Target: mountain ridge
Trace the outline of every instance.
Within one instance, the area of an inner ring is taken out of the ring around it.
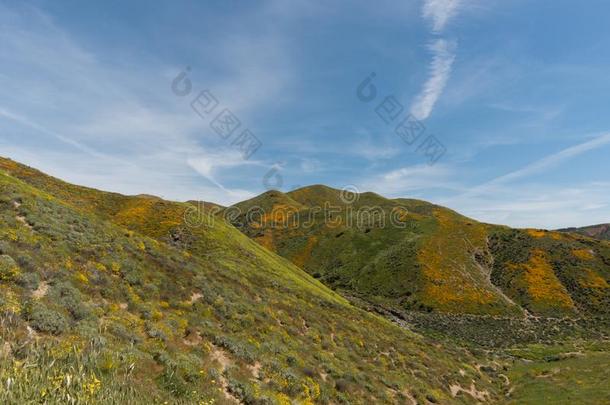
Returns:
[[[610,240],[610,223],[606,223],[602,224],[592,225],[580,227],[574,227],[558,229],[559,232],[575,233],[593,238],[605,240]]]

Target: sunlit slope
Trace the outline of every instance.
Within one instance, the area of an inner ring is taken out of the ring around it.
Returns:
[[[234,403],[239,400],[248,403],[409,403],[412,396],[422,403],[431,400],[442,403],[472,401],[470,395],[451,396],[450,385],[470,386],[471,381],[491,399],[498,398],[499,383],[475,368],[477,360],[463,350],[442,347],[356,308],[293,265],[257,245],[222,220],[190,228],[189,241],[177,241],[152,231],[156,206],[161,211],[157,226],[172,232],[182,205],[153,199],[151,206],[144,204],[146,215],[138,211],[134,199],[66,185],[50,177],[22,176],[27,183],[13,175],[5,166],[0,172],[0,332],[2,352],[0,378],[11,383],[0,394],[3,403],[24,403],[44,397],[63,403],[75,396],[94,403],[145,403],[168,401],[175,403]],[[110,210],[98,202],[96,195],[112,204]],[[158,240],[146,236],[137,229],[157,235]]]
[[[524,315],[526,310],[534,314],[554,316],[607,313],[609,268],[608,244],[551,232],[512,231],[504,227],[483,224],[448,209],[418,200],[406,199],[388,199],[373,193],[365,193],[354,196],[325,186],[310,186],[285,194],[274,190],[237,205],[242,215],[236,217],[231,213],[231,222],[255,241],[288,259],[328,285],[347,294],[354,294],[369,301],[398,309],[496,315]],[[248,214],[260,207],[264,212],[264,217]],[[591,254],[578,254],[589,250]]]
[[[610,312],[610,242],[600,241],[579,235],[539,230],[517,230],[506,228],[498,228],[490,236],[490,248],[493,259],[492,281],[523,307],[532,313],[553,316],[567,315],[580,316],[600,316],[607,319]]]

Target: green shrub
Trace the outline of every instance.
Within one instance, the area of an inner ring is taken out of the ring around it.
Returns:
[[[83,298],[79,290],[66,283],[59,283],[53,287],[53,295],[59,304],[65,308],[72,316],[75,320],[79,321],[91,316],[91,312],[82,302]]]
[[[17,277],[16,282],[21,286],[29,290],[36,290],[40,282],[40,277],[38,273],[22,273]]]
[[[20,273],[19,267],[12,257],[4,254],[0,256],[0,281],[11,281],[15,279]]]
[[[226,337],[222,336],[217,336],[214,340],[214,344],[227,350],[231,353],[249,363],[253,363],[256,359],[250,348],[248,348],[244,343],[236,342]]]
[[[108,331],[121,340],[135,344],[140,343],[142,339],[134,332],[128,329],[123,325],[119,323],[113,322],[108,327]]]
[[[69,326],[68,322],[64,315],[58,312],[41,305],[35,305],[29,312],[28,320],[30,321],[30,325],[39,332],[48,333],[58,335],[66,331]]]

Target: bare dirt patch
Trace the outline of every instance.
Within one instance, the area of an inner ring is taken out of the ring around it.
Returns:
[[[212,345],[211,358],[215,361],[219,363],[221,367],[221,371],[219,379],[222,389],[224,397],[228,400],[235,403],[240,403],[239,399],[234,396],[228,389],[228,382],[223,374],[228,367],[232,364],[232,362],[222,349]]]
[[[260,371],[262,367],[261,363],[257,362],[255,362],[254,365],[248,365],[248,368],[252,374],[255,379],[259,379],[260,375]]]
[[[32,297],[36,299],[40,299],[44,297],[47,294],[49,287],[48,283],[46,281],[42,281],[38,286],[36,290],[32,292]]]
[[[481,391],[477,390],[474,382],[472,382],[470,388],[468,389],[463,388],[460,384],[452,384],[449,388],[452,396],[455,397],[461,392],[465,393],[471,396],[475,400],[483,402],[489,400],[490,396],[489,392],[485,390]]]
[[[17,215],[16,218],[17,221],[21,223],[26,227],[31,230],[32,229],[33,229],[32,225],[29,224],[24,216],[20,215]]]
[[[190,303],[192,304],[201,299],[204,296],[201,293],[193,292],[190,298]]]
[[[183,340],[183,343],[188,346],[197,346],[201,344],[203,340],[199,332],[197,331],[193,331],[189,333],[188,333]]]

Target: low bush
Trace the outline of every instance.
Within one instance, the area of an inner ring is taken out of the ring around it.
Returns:
[[[31,326],[36,330],[40,332],[58,335],[68,330],[69,324],[64,315],[58,312],[36,303],[28,312],[29,312],[27,316]]]
[[[20,273],[19,267],[12,257],[4,254],[0,255],[0,281],[11,281],[15,279]]]

